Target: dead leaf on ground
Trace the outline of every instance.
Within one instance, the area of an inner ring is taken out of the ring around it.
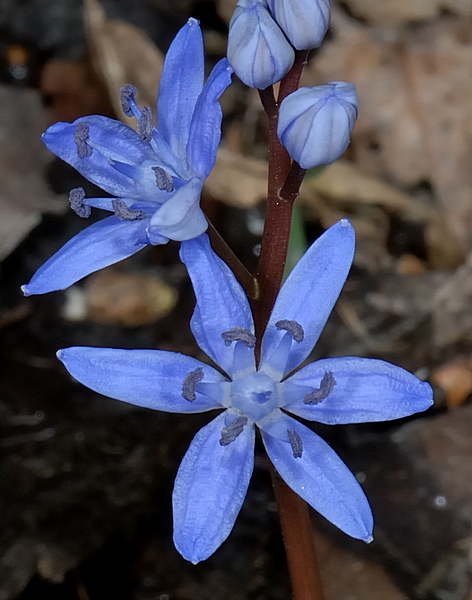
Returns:
[[[167,315],[175,306],[177,299],[177,291],[157,277],[141,274],[127,273],[109,269],[92,274],[87,280],[84,288],[74,287],[67,291],[67,299],[64,310],[64,316],[71,320],[81,320],[87,318],[95,322],[120,325],[128,327],[137,327],[151,323]]]
[[[351,153],[362,171],[405,186],[431,185],[432,197],[443,209],[444,221],[465,251],[472,246],[472,170],[469,165],[472,152],[472,80],[470,76],[472,69],[472,19],[447,17],[412,28],[391,29],[367,27],[349,18],[338,10],[333,10],[332,21],[333,37],[325,43],[320,53],[304,75],[304,85],[311,85],[331,80],[343,80],[356,82],[359,101],[359,119],[353,132]]]
[[[446,392],[445,401],[448,408],[452,409],[463,404],[472,392],[472,358],[461,356],[448,363],[441,365],[433,370],[430,377],[432,383],[441,387]]]
[[[472,3],[468,0],[384,0],[380,1],[364,0],[345,0],[344,4],[349,7],[353,14],[364,19],[371,24],[391,27],[407,23],[412,21],[416,22],[422,20],[431,19],[437,16],[445,9],[465,17],[472,15]]]
[[[9,86],[0,86],[0,103],[2,107],[0,114],[0,180],[2,184],[0,190],[0,260],[7,256],[28,233],[40,222],[42,212],[63,212],[66,208],[66,203],[52,196],[45,179],[44,171],[50,159],[50,155],[41,141],[40,137],[45,128],[45,114],[37,91],[17,88]]]

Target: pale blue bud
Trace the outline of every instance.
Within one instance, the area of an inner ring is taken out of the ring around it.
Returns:
[[[238,77],[248,86],[254,88],[264,89],[281,80],[291,68],[294,60],[294,50],[273,18],[268,9],[266,0],[239,0],[230,23],[228,39],[228,60]]]
[[[293,46],[298,50],[315,48],[319,47],[325,35],[328,28],[330,15],[330,0],[268,0],[269,7],[275,19]]]
[[[350,139],[350,135],[357,117],[357,99],[355,85],[351,83],[339,82],[332,82],[310,88],[302,87],[285,98],[280,107],[278,127],[278,137],[290,155],[302,168],[306,169],[331,163],[341,156],[348,146]]]

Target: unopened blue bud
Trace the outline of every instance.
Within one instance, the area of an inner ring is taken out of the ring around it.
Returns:
[[[355,85],[351,83],[339,82],[332,82],[310,88],[304,87],[297,90],[284,99],[280,107],[278,127],[278,137],[290,155],[302,168],[306,169],[331,163],[341,156],[348,146],[350,139],[350,135],[357,117],[357,99]]]
[[[330,0],[268,0],[269,7],[276,21],[294,47],[299,50],[316,48],[320,46],[328,28],[330,15]]]
[[[228,60],[238,77],[249,87],[264,89],[281,80],[291,68],[294,60],[294,50],[269,12],[266,0],[240,0],[237,5],[232,17],[230,24],[228,40]]]

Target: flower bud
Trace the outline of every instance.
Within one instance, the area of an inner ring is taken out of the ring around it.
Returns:
[[[266,0],[239,0],[230,23],[228,39],[228,60],[238,77],[249,87],[264,89],[281,80],[290,69],[294,60],[294,50],[268,10]]]
[[[341,156],[348,146],[350,139],[350,135],[357,117],[357,98],[354,84],[342,82],[332,82],[310,88],[302,87],[285,98],[281,104],[279,113],[278,132],[279,139],[290,155],[302,168],[306,169],[331,163]]]
[[[325,35],[328,28],[330,15],[330,0],[268,0],[270,10],[279,26],[284,32],[291,43],[298,50],[315,48],[319,47]]]

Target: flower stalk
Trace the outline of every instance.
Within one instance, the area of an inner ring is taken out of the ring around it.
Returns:
[[[286,96],[297,89],[303,68],[306,64],[308,53],[304,51],[297,51],[292,69],[281,81],[277,101],[272,86],[259,91],[261,100],[269,119],[268,178],[268,194],[264,228],[257,277],[259,288],[259,296],[254,308],[256,339],[261,341],[282,281],[288,248],[293,204],[297,196],[306,170],[301,168],[296,162],[292,162],[287,151],[280,142],[277,132],[279,105]],[[324,600],[323,592],[308,506],[306,502],[289,488],[271,465],[271,475],[278,510],[291,582],[294,600]],[[256,344],[255,355],[258,362],[260,357],[260,345]]]

